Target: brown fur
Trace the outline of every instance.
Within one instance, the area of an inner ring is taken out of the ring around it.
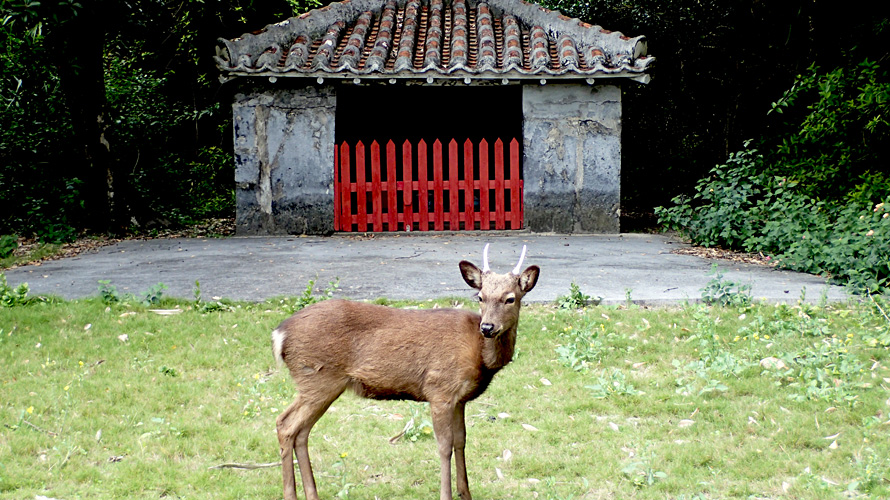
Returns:
[[[484,392],[495,373],[512,360],[521,299],[536,283],[540,270],[532,265],[520,275],[484,273],[468,262],[460,262],[461,273],[469,285],[480,290],[481,314],[455,309],[425,310],[405,310],[342,300],[329,300],[310,306],[288,318],[273,333],[273,347],[276,357],[287,366],[299,390],[298,398],[278,417],[277,427],[282,463],[285,500],[297,500],[292,454],[297,455],[304,491],[308,500],[318,499],[308,454],[308,436],[312,427],[332,403],[348,388],[367,398],[426,401],[430,403],[441,463],[441,500],[451,500],[451,455],[455,455],[457,488],[462,500],[470,500],[464,456],[465,436],[464,405]]]

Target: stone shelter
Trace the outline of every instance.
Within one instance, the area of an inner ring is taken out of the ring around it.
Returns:
[[[627,37],[521,0],[343,0],[232,40],[219,39],[216,60],[222,78],[238,85],[233,104],[238,234],[328,234],[339,231],[516,230],[568,233],[619,232],[622,95],[623,82],[648,83],[650,64],[645,36]]]

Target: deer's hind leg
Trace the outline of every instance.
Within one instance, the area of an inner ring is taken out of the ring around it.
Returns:
[[[298,384],[301,390],[296,400],[278,416],[276,425],[280,449],[285,500],[296,500],[296,492],[293,456],[296,451],[304,492],[307,500],[319,500],[308,452],[308,437],[313,426],[345,389],[345,382],[338,381],[329,385],[322,385],[318,390],[310,386],[318,386],[319,380],[312,379],[309,383]]]

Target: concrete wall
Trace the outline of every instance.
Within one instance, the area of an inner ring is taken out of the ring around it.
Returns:
[[[524,146],[523,168],[525,185],[524,194],[526,227],[534,232],[581,233],[619,233],[621,135],[621,89],[614,85],[543,84],[523,86]]]
[[[308,86],[303,88],[266,90],[236,94],[233,105],[234,133],[234,148],[236,167],[236,235],[290,234],[330,234],[334,228],[334,168],[336,94],[331,86]]]

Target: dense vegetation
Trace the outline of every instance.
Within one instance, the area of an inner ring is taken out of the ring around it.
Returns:
[[[625,86],[622,179],[624,228],[631,231],[660,205],[660,223],[685,232],[694,242],[762,252],[795,269],[827,273],[871,292],[888,286],[888,247],[875,244],[888,236],[884,205],[890,192],[888,172],[888,5],[840,9],[831,3],[802,0],[779,2],[712,0],[543,0],[543,5],[629,35],[645,34],[657,63],[651,84]],[[13,235],[34,236],[49,242],[70,240],[85,230],[101,233],[174,224],[233,213],[233,200],[229,86],[220,84],[211,58],[216,37],[232,37],[320,5],[330,0],[229,0],[84,0],[0,0],[0,98],[0,236],[0,258],[16,244]]]
[[[792,114],[785,130],[776,137],[759,138],[761,152],[750,142],[698,182],[693,197],[682,195],[675,198],[673,207],[657,209],[662,221],[670,227],[682,231],[698,244],[742,249],[775,257],[783,267],[809,272],[825,274],[851,285],[856,292],[881,293],[890,289],[890,175],[886,166],[890,157],[890,82],[878,63],[867,59],[854,66],[837,68],[827,71],[811,66],[771,108],[778,114]]]
[[[115,0],[51,0],[40,2],[1,0],[0,59],[2,110],[0,114],[0,234],[33,235],[50,242],[70,240],[84,228],[97,232],[121,232],[133,225],[158,226],[233,212],[233,196],[229,96],[217,80],[218,73],[211,58],[216,37],[234,37],[316,5],[313,1],[286,0],[270,1],[236,0],[223,2],[148,0],[119,1]]]

